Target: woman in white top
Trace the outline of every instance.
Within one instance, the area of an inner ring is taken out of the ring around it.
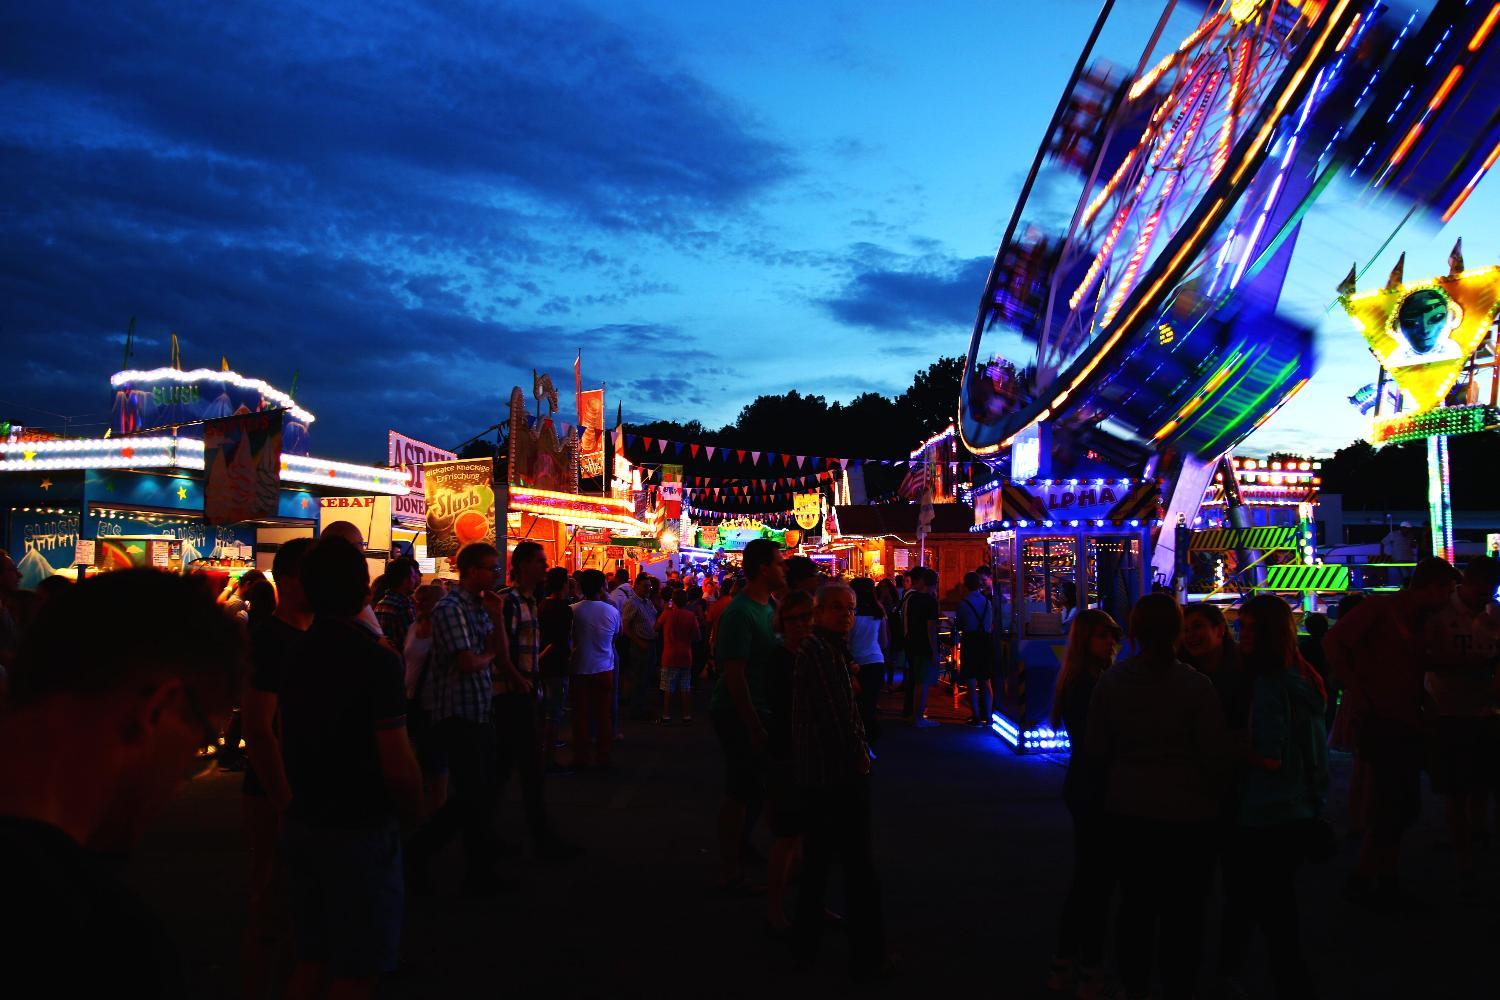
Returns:
[[[611,705],[616,677],[615,639],[620,634],[621,616],[604,592],[605,578],[599,570],[583,570],[577,577],[584,599],[573,607],[570,691],[573,703],[572,724],[573,768],[608,767],[614,730],[611,714]]]
[[[849,638],[851,652],[858,669],[858,704],[868,744],[873,743],[879,734],[877,702],[885,660],[885,650],[889,645],[887,617],[876,596],[874,581],[868,578],[857,578],[850,583],[856,597],[856,614]]]

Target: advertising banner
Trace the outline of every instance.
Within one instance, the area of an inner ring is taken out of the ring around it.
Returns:
[[[493,464],[490,458],[427,463],[424,467],[425,495],[427,506],[427,550],[431,557],[455,556],[464,545],[479,541],[495,544],[497,504],[493,480]]]
[[[384,495],[371,496],[324,497],[319,500],[319,533],[337,521],[348,521],[359,529],[369,551],[389,551],[392,540],[392,505],[394,498]]]
[[[821,516],[821,493],[797,494],[794,498],[794,517],[799,527],[809,532],[819,523]]]
[[[113,383],[111,422],[115,435],[133,434],[156,428],[187,425],[182,429],[189,437],[194,424],[248,412],[273,411],[276,420],[284,425],[283,450],[289,454],[307,454],[310,414],[291,404],[291,399],[259,380],[246,379],[234,373],[200,370],[188,375],[174,371],[155,378],[148,372],[121,373]]]
[[[205,474],[204,501],[204,519],[208,524],[221,525],[275,517],[278,511],[282,431],[281,410],[240,414],[207,422],[203,425]]]
[[[406,436],[392,430],[388,432],[388,466],[406,471],[410,477],[410,491],[406,496],[392,498],[392,514],[395,520],[415,526],[426,526],[426,503],[423,467],[426,463],[457,460],[458,454]]]
[[[580,392],[577,397],[580,432],[580,477],[586,479],[603,477],[604,472],[604,389]]]

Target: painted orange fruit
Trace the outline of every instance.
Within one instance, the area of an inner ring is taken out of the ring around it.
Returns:
[[[455,521],[454,530],[457,541],[460,546],[487,539],[489,529],[487,521],[483,514],[473,511],[467,511],[458,515]]]

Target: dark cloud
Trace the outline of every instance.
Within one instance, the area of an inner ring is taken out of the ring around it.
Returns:
[[[986,257],[963,259],[931,250],[918,255],[901,254],[873,244],[858,244],[850,249],[848,264],[849,278],[837,294],[820,302],[841,323],[884,333],[904,333],[933,327],[971,324],[992,262]]]
[[[180,333],[186,362],[216,367],[222,354],[243,370],[284,386],[300,371],[300,397],[317,415],[315,449],[364,457],[389,424],[444,444],[497,420],[510,384],[544,362],[564,370],[582,334],[553,325],[583,306],[623,306],[635,297],[676,292],[630,254],[601,251],[589,234],[632,234],[678,246],[712,246],[722,218],[792,173],[787,153],[738,108],[676,66],[668,54],[644,49],[611,23],[571,7],[532,8],[475,3],[322,3],[298,5],[19,4],[2,16],[8,85],[0,99],[0,182],[8,201],[0,229],[0,332],[7,347],[7,404],[79,411],[107,402],[107,377],[121,362],[120,337],[131,315],[138,317],[136,364],[164,364],[169,331]],[[665,349],[683,341],[679,332],[630,329],[597,330],[597,337]]]

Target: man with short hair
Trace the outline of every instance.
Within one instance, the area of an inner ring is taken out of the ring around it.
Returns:
[[[385,637],[397,652],[404,651],[407,634],[416,619],[417,610],[412,596],[421,582],[421,572],[414,558],[402,556],[389,562],[384,575],[385,593],[373,609]]]
[[[651,719],[657,679],[656,619],[659,613],[649,596],[656,580],[648,574],[642,573],[636,577],[633,590],[621,609],[621,623],[622,633],[628,641],[627,651],[630,658],[630,679],[633,685],[632,698],[632,716],[637,719]]]
[[[787,591],[800,591],[812,595],[816,593],[822,580],[821,573],[815,561],[808,556],[796,555],[784,559],[784,572]]]
[[[960,659],[963,677],[970,689],[971,713],[970,726],[989,726],[992,700],[991,684],[994,673],[995,650],[993,630],[994,616],[993,600],[990,594],[985,592],[983,577],[976,571],[965,575],[963,582],[966,593],[957,608],[957,625],[960,636]]]
[[[610,714],[610,701],[616,669],[615,639],[620,629],[619,614],[604,593],[605,577],[598,570],[585,570],[578,576],[583,600],[573,607],[570,688],[573,706],[572,731],[573,766],[609,768],[615,723]]]
[[[274,554],[272,568],[277,596],[275,613],[259,620],[249,629],[251,672],[241,706],[248,760],[242,785],[244,822],[250,847],[250,910],[242,955],[247,997],[264,997],[285,932],[283,888],[284,874],[278,843],[282,818],[291,800],[277,726],[279,693],[313,618],[301,580],[301,562],[314,544],[313,538],[295,538],[282,543]]]
[[[764,793],[760,759],[768,738],[766,723],[770,710],[765,672],[778,644],[772,625],[771,598],[784,590],[785,582],[780,545],[762,537],[748,542],[741,556],[745,585],[718,620],[714,654],[721,673],[710,701],[710,714],[725,756],[725,795],[720,811],[719,825],[721,888],[733,892],[744,892],[748,886],[741,867],[749,821],[757,814]]]
[[[394,970],[397,962],[404,897],[399,826],[421,816],[421,774],[406,734],[404,668],[400,658],[376,639],[358,622],[370,587],[364,554],[338,537],[317,542],[301,559],[300,578],[314,619],[299,647],[294,664],[280,682],[281,743],[291,797],[281,829],[292,915],[294,963],[288,997],[371,996],[379,975]]]
[[[0,907],[0,957],[13,990],[71,997],[111,996],[125,983],[137,995],[172,999],[187,996],[179,955],[160,920],[116,877],[117,866],[187,779],[213,759],[202,755],[229,719],[244,655],[242,633],[195,581],[147,569],[114,571],[79,584],[44,605],[16,653],[9,697],[0,710],[0,856],[5,859],[4,905]]]
[[[1358,723],[1358,753],[1371,778],[1370,828],[1355,873],[1346,886],[1346,896],[1357,903],[1374,905],[1404,905],[1411,902],[1397,884],[1400,842],[1404,833],[1419,816],[1424,746],[1421,732],[1424,672],[1424,637],[1428,617],[1449,604],[1460,575],[1443,559],[1429,558],[1418,563],[1401,592],[1368,596],[1334,624],[1323,641],[1332,675],[1342,685]]]
[[[491,895],[514,887],[494,873],[495,838],[489,814],[493,797],[496,739],[492,716],[494,669],[510,671],[508,658],[496,667],[503,604],[495,590],[501,575],[499,551],[487,542],[467,544],[458,554],[459,586],[440,599],[432,614],[432,660],[428,680],[435,768],[446,764],[451,794],[409,843],[407,871],[409,883],[422,888],[428,859],[462,831],[469,891],[481,895]]]
[[[856,595],[845,583],[825,582],[815,594],[814,632],[797,654],[793,678],[792,730],[794,782],[804,791],[804,867],[795,923],[796,949],[801,962],[812,964],[827,920],[824,905],[828,878],[836,858],[844,872],[852,974],[856,979],[887,978],[898,970],[894,959],[887,954],[879,885],[873,858],[871,798],[869,786],[870,756],[851,681],[855,669],[847,641],[855,619]]]
[[[516,545],[509,560],[512,585],[501,593],[501,634],[494,648],[499,669],[494,681],[492,714],[495,721],[497,752],[496,796],[502,791],[512,771],[519,771],[522,803],[536,859],[552,864],[575,858],[580,850],[556,835],[551,829],[546,815],[536,686],[540,677],[541,632],[536,593],[548,571],[547,555],[539,543],[524,540]]]
[[[906,640],[906,674],[903,685],[905,692],[905,711],[917,729],[938,725],[935,721],[927,720],[925,715],[929,689],[938,680],[938,626],[940,611],[935,593],[937,581],[936,573],[927,567],[918,567],[910,572],[911,587],[901,601],[899,611]]]

